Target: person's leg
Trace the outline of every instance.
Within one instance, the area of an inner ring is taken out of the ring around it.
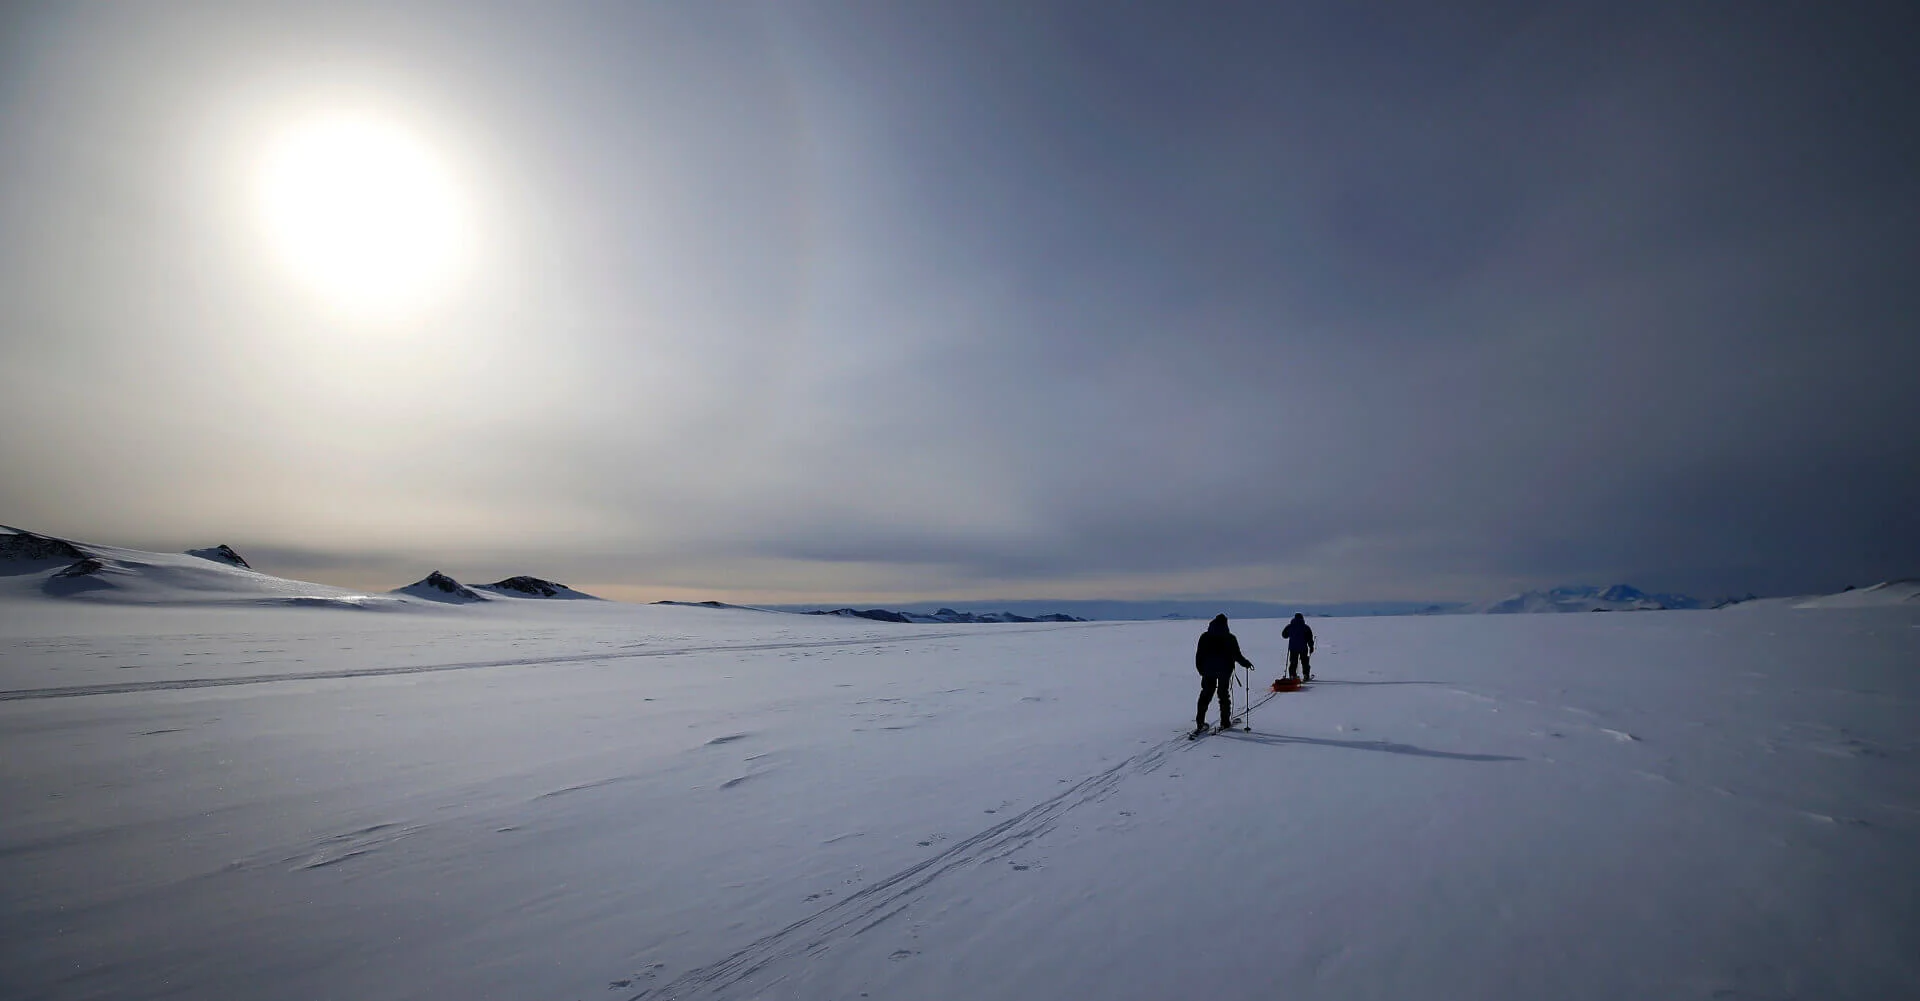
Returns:
[[[1300,657],[1302,670],[1303,680],[1310,681],[1312,678],[1312,671],[1310,662],[1311,652],[1301,652]]]
[[[1196,714],[1196,727],[1204,727],[1206,714],[1210,704],[1213,700],[1215,691],[1215,680],[1212,676],[1201,675],[1201,689]]]
[[[1230,726],[1232,719],[1231,692],[1232,674],[1218,681],[1218,693],[1220,712],[1220,725],[1224,728]]]
[[[1287,675],[1290,680],[1298,680],[1298,667],[1300,654],[1297,651],[1289,650],[1287,661]]]

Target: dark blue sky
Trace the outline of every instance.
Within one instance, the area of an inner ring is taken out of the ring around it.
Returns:
[[[22,526],[123,543],[252,545],[275,571],[371,586],[440,563],[460,576],[533,571],[630,595],[758,598],[1223,596],[1299,600],[1472,598],[1538,584],[1617,581],[1709,593],[1810,591],[1920,572],[1920,293],[1915,283],[1920,190],[1913,17],[1895,4],[697,4],[152,4],[109,9],[17,4],[0,17],[0,449],[8,469],[0,510]],[[273,267],[243,192],[277,130],[346,110],[419,136],[465,205],[468,270],[408,313],[376,317]]]

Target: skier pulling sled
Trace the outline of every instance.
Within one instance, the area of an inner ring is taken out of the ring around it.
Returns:
[[[1201,679],[1201,689],[1196,712],[1196,726],[1188,739],[1194,739],[1208,732],[1206,717],[1209,703],[1217,697],[1219,703],[1220,721],[1218,729],[1222,731],[1230,729],[1235,725],[1231,702],[1231,684],[1236,665],[1252,668],[1254,664],[1242,655],[1237,639],[1228,629],[1228,619],[1223,613],[1214,617],[1206,631],[1200,637],[1196,648],[1195,665]]]
[[[1316,647],[1312,628],[1306,624],[1302,613],[1297,613],[1280,634],[1288,640],[1288,680],[1299,683],[1312,681],[1311,655]]]

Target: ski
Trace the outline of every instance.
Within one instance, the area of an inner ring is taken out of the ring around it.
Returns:
[[[1203,725],[1187,732],[1187,740],[1196,740],[1201,737],[1210,734],[1226,732],[1238,729],[1250,730],[1250,726],[1245,725],[1244,719],[1235,718],[1231,724],[1213,726]]]

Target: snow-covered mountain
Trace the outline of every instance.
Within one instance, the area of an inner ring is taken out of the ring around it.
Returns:
[[[395,589],[390,593],[434,601],[453,603],[467,603],[487,600],[483,595],[467,587],[439,570],[434,570],[424,578],[411,584]]]
[[[1908,578],[1888,581],[1863,588],[1850,588],[1838,593],[1804,599],[1794,604],[1795,608],[1857,608],[1920,604],[1920,578]]]
[[[1686,595],[1666,593],[1647,593],[1629,585],[1617,584],[1609,587],[1573,586],[1521,592],[1470,610],[1493,614],[1546,613],[1694,609],[1706,607],[1704,602]]]
[[[1771,608],[1812,609],[1839,609],[1887,607],[1892,606],[1913,607],[1920,606],[1920,578],[1901,578],[1859,588],[1850,587],[1842,591],[1830,594],[1750,599],[1728,604],[1729,610],[1755,610]]]
[[[237,552],[224,545],[182,553],[156,553],[61,539],[15,528],[0,527],[0,590],[8,594],[147,604],[185,604],[251,602],[323,602],[365,606],[387,600],[343,588],[276,577],[251,570]]]
[[[510,598],[525,598],[571,600],[602,600],[594,596],[559,583],[527,575],[519,575],[491,583],[475,585],[474,590]]]
[[[442,604],[465,604],[492,599],[599,599],[564,585],[530,576],[515,576],[471,589],[438,570],[417,582],[382,595],[274,576],[253,570],[243,556],[226,543],[179,553],[158,553],[63,539],[0,525],[0,594],[151,604],[187,604],[269,602],[371,608],[399,608],[417,599]]]
[[[527,575],[514,576],[492,583],[467,586],[441,571],[435,570],[421,580],[395,590],[391,593],[445,603],[473,603],[498,598],[548,600],[601,600],[596,597],[555,582]]]

